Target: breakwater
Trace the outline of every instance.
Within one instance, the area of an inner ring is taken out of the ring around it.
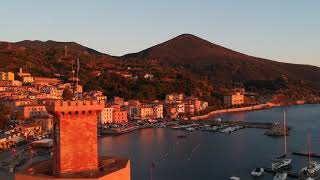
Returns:
[[[270,103],[265,103],[267,104],[261,104],[252,106],[236,108],[226,109],[224,109],[212,111],[204,115],[194,116],[189,118],[189,120],[202,120],[207,119],[211,117],[227,113],[231,113],[238,112],[248,111],[259,110],[266,109],[274,107],[278,107],[282,105]]]

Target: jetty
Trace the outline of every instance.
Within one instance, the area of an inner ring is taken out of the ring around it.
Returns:
[[[310,153],[310,154],[309,156],[308,152],[302,152],[296,151],[291,153],[294,155],[301,156],[306,156],[306,157],[310,156],[311,157],[320,158],[320,153]]]
[[[267,167],[264,168],[265,172],[275,174],[278,172],[284,173],[284,172],[288,174],[288,176],[296,179],[299,178],[299,174],[294,172],[282,170],[273,170],[270,168],[265,168]]]
[[[118,128],[106,129],[100,130],[100,134],[103,135],[109,135],[113,136],[120,135],[131,132],[142,128],[138,126],[131,126],[133,127],[122,128]]]

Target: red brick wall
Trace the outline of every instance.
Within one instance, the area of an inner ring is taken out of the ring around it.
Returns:
[[[59,174],[77,172],[98,169],[98,160],[97,137],[97,115],[93,111],[91,115],[87,114],[83,115],[81,113],[77,115],[66,115],[62,117],[57,121],[59,130],[59,135],[57,135],[57,146],[55,146],[55,153],[54,157],[55,163],[55,174]]]

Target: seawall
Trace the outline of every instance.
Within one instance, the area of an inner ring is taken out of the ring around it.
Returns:
[[[190,117],[189,120],[202,120],[207,119],[214,116],[227,113],[239,112],[248,111],[259,110],[266,109],[274,107],[278,107],[282,105],[281,104],[267,103],[266,104],[262,104],[251,106],[238,108],[224,109],[212,111],[204,115]]]

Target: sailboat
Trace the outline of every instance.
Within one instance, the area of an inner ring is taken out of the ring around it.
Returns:
[[[287,154],[287,135],[286,118],[286,112],[284,109],[283,116],[283,123],[284,139],[284,155],[280,157],[273,160],[272,163],[272,170],[279,170],[283,168],[287,167],[292,163],[292,159],[288,158],[286,158]]]
[[[310,177],[308,178],[316,176],[319,173],[320,169],[320,164],[318,162],[312,161],[311,160],[311,150],[310,135],[308,135],[308,162],[307,166],[301,169],[301,176],[304,177]]]

